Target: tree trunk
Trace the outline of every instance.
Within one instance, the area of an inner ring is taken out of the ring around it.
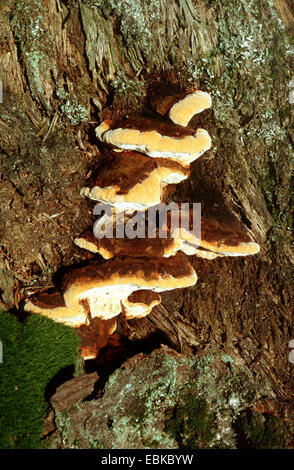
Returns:
[[[179,82],[183,88],[197,88],[210,92],[213,98],[213,107],[192,122],[208,130],[213,140],[213,148],[193,164],[191,178],[176,187],[174,200],[219,204],[229,206],[262,250],[258,255],[246,258],[222,258],[210,261],[193,257],[191,261],[199,277],[195,287],[166,294],[161,305],[146,319],[130,321],[127,326],[129,337],[137,341],[152,335],[181,351],[199,353],[212,347],[227,353],[236,352],[256,375],[264,375],[277,398],[290,399],[294,393],[293,365],[289,361],[288,343],[294,336],[293,313],[293,189],[294,123],[289,83],[294,77],[294,8],[292,0],[198,0],[30,0],[8,0],[0,5],[0,29],[1,35],[0,78],[3,83],[3,102],[0,106],[1,202],[0,282],[3,308],[21,305],[21,300],[32,287],[54,285],[53,274],[63,267],[86,259],[86,255],[73,245],[73,239],[93,223],[92,213],[93,205],[80,197],[79,192],[90,170],[96,168],[104,158],[93,133],[105,107],[120,111],[121,115],[149,110],[150,82],[161,79]]]

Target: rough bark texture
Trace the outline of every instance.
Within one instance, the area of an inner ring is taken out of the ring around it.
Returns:
[[[88,396],[93,392],[95,382],[97,382],[99,378],[97,373],[93,372],[92,374],[84,374],[76,377],[66,382],[58,387],[54,395],[51,397],[50,402],[55,410],[62,411],[69,409],[76,403],[80,402]]]
[[[66,411],[54,404],[56,431],[46,438],[46,446],[50,448],[77,448],[140,449],[177,448],[184,449],[207,448],[285,448],[293,446],[293,404],[280,402],[278,411],[275,401],[261,399],[267,386],[263,378],[255,376],[235,354],[228,355],[213,349],[202,357],[180,354],[164,345],[149,354],[138,354],[129,359],[111,375],[104,389],[103,396],[87,402],[68,400],[68,406]],[[70,382],[61,386],[66,390],[71,389]]]
[[[293,219],[293,150],[294,128],[293,109],[288,99],[290,80],[294,78],[294,9],[292,0],[214,0],[96,0],[31,0],[8,0],[0,5],[0,78],[3,82],[4,100],[0,106],[1,196],[0,284],[3,307],[12,308],[33,287],[53,285],[53,275],[59,268],[87,259],[88,255],[73,245],[73,239],[93,223],[92,212],[93,204],[82,199],[79,194],[89,172],[104,160],[99,145],[94,138],[94,127],[102,117],[102,110],[108,106],[124,115],[148,110],[150,82],[155,79],[178,80],[184,88],[195,87],[210,92],[213,98],[213,108],[193,120],[192,124],[207,129],[213,140],[213,148],[192,165],[192,176],[177,187],[173,198],[178,201],[202,202],[205,207],[214,204],[229,206],[261,247],[260,255],[243,259],[192,260],[199,279],[194,288],[163,295],[163,302],[148,318],[127,323],[131,340],[142,340],[152,333],[163,332],[168,344],[180,351],[197,353],[213,347],[224,352],[234,349],[256,376],[263,375],[269,382],[275,399],[293,399],[293,367],[288,359],[288,341],[294,337],[293,312],[293,248],[291,234]]]

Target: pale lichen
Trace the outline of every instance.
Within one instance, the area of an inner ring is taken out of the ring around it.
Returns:
[[[134,364],[125,363],[123,367],[115,371],[109,378],[102,398],[78,405],[70,411],[71,422],[62,423],[58,428],[67,447],[72,447],[77,440],[82,448],[97,443],[105,448],[165,448],[226,447],[235,448],[237,441],[234,424],[240,412],[250,406],[260,393],[270,393],[261,379],[257,380],[246,366],[241,364],[236,357],[213,350],[209,351],[200,359],[194,356],[178,355],[164,346],[148,355],[137,359]],[[84,424],[80,433],[81,422]]]
[[[76,96],[72,95],[71,95],[69,99],[63,104],[60,107],[62,111],[67,117],[73,125],[77,125],[84,122],[87,122],[89,118],[88,114],[88,110],[82,105],[79,102]]]

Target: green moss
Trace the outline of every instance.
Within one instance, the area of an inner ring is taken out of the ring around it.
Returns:
[[[261,414],[248,410],[241,414],[236,421],[235,426],[239,441],[239,446],[241,447],[260,449],[272,449],[285,448],[287,442],[290,438],[283,422],[277,417],[273,415]]]
[[[41,440],[43,428],[43,418],[48,405],[45,399],[45,388],[52,378],[62,369],[73,364],[77,361],[79,341],[75,331],[69,327],[54,322],[44,317],[38,315],[29,317],[23,325],[16,318],[9,314],[0,311],[0,336],[3,346],[3,362],[0,366],[0,448],[36,448],[41,447]]]
[[[189,449],[210,447],[210,443],[214,439],[216,431],[215,428],[215,415],[209,411],[207,403],[202,397],[199,397],[196,388],[193,384],[189,384],[183,391],[183,394],[178,404],[172,409],[167,412],[165,430],[168,433],[179,442],[180,447]]]

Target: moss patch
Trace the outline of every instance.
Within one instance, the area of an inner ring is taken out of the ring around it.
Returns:
[[[193,384],[189,384],[184,390],[179,403],[172,409],[168,411],[166,416],[167,420],[166,422],[165,431],[169,433],[178,441],[181,448],[192,449],[210,447],[210,444],[215,435],[216,431],[214,426],[215,418],[214,414],[209,411],[207,403],[203,398],[198,396],[196,388]]]
[[[10,314],[0,312],[0,337],[3,347],[3,363],[0,363],[0,448],[40,448],[43,429],[43,418],[48,405],[45,399],[45,389],[50,380],[62,369],[72,365],[76,362],[78,355],[79,340],[75,332],[72,328],[56,323],[42,316],[32,316],[23,324]]]
[[[287,442],[290,438],[283,422],[276,416],[268,414],[261,414],[248,410],[241,414],[236,421],[235,426],[239,441],[239,447],[242,448],[269,449],[285,448]]]

